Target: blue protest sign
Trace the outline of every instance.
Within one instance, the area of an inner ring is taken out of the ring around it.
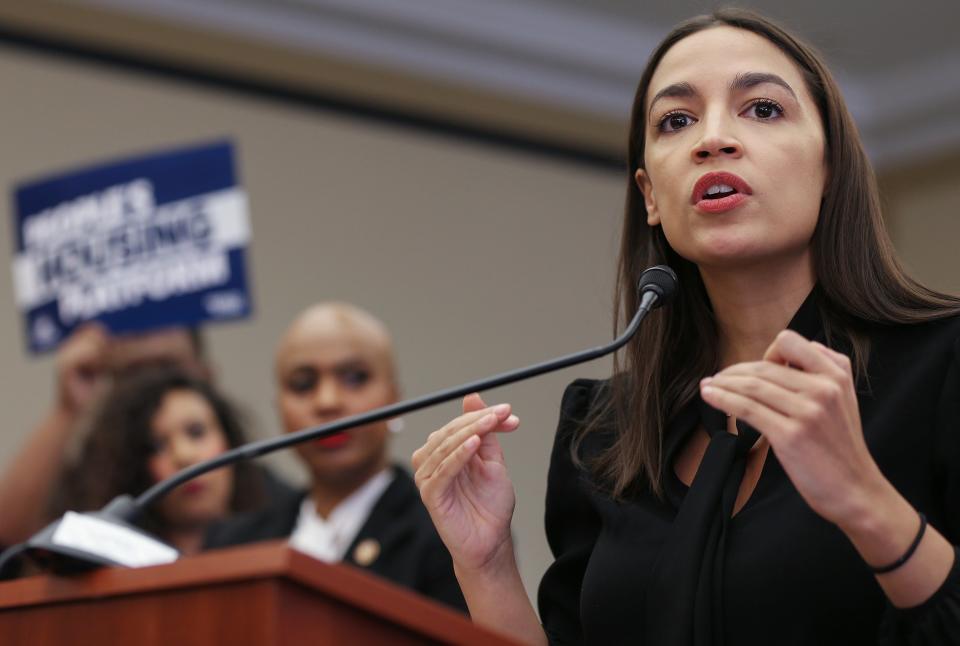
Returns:
[[[17,303],[25,319],[29,350],[37,353],[52,349],[78,325],[96,318],[115,333],[134,332],[176,325],[195,325],[204,321],[249,317],[251,304],[246,277],[245,256],[250,234],[246,195],[236,180],[232,145],[221,143],[166,152],[70,172],[21,185],[15,189],[15,251],[13,271]]]

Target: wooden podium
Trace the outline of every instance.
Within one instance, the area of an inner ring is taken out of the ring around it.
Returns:
[[[136,646],[345,644],[349,646],[423,644],[506,645],[516,643],[470,622],[469,618],[397,585],[350,566],[325,564],[294,550],[284,542],[272,542],[205,553],[167,565],[138,569],[108,568],[77,576],[37,576],[0,584],[0,644],[42,646],[127,644]]]

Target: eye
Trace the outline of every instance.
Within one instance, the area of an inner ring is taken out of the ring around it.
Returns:
[[[770,99],[757,99],[751,103],[745,111],[740,114],[759,120],[773,120],[782,117],[784,113],[783,107],[778,103]]]
[[[288,376],[285,382],[286,389],[293,393],[302,394],[312,391],[317,386],[318,377],[316,372],[311,370],[297,371]]]
[[[355,389],[363,386],[370,380],[371,375],[369,370],[362,368],[348,368],[338,371],[338,376],[340,380],[346,387]]]
[[[202,439],[207,433],[207,427],[201,422],[191,422],[186,425],[185,432],[188,438],[196,440],[197,439]]]
[[[658,123],[658,130],[665,133],[678,131],[696,122],[696,119],[685,113],[677,111],[673,111],[663,116]]]

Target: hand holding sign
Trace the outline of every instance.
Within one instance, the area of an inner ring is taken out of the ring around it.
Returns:
[[[58,407],[64,412],[72,416],[80,413],[87,409],[93,400],[99,387],[104,381],[107,370],[109,339],[106,330],[99,323],[89,323],[76,330],[62,346],[57,355],[57,377]]]

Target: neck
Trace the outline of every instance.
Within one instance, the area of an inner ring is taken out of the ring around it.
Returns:
[[[206,525],[197,525],[195,526],[181,526],[168,528],[164,533],[163,538],[178,550],[182,555],[187,556],[199,553],[202,549],[204,541],[206,529]]]
[[[700,272],[714,311],[718,328],[720,368],[726,367],[735,363],[760,360],[777,334],[786,327],[816,283],[809,251],[799,261],[795,260],[787,265],[740,268],[732,270],[700,267]]]
[[[362,487],[371,479],[388,466],[385,458],[372,467],[346,477],[342,477],[334,481],[320,479],[315,476],[311,487],[311,498],[315,506],[317,514],[323,518],[327,518],[334,509],[347,498]]]

